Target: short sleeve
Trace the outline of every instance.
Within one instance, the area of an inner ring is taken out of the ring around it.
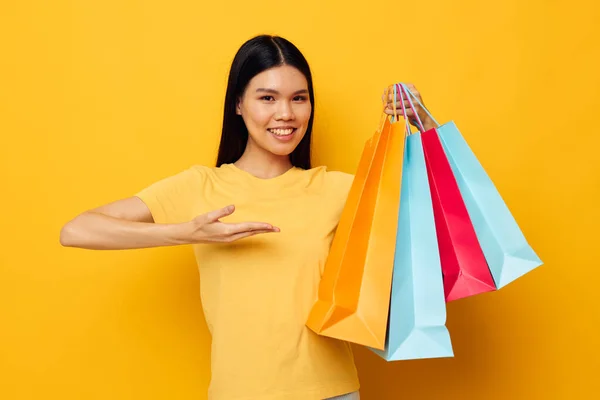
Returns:
[[[328,171],[328,187],[331,192],[329,195],[336,199],[340,208],[343,208],[345,204],[352,185],[354,180],[354,175],[339,171]]]
[[[186,222],[192,219],[192,212],[194,203],[198,201],[198,197],[202,195],[203,179],[203,174],[201,168],[192,167],[174,175],[164,178],[144,188],[134,195],[141,199],[149,209],[153,217],[155,223],[179,223]]]

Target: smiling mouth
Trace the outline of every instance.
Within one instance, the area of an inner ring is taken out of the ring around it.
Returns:
[[[289,128],[285,129],[266,129],[270,132],[277,136],[288,136],[292,134],[296,131],[296,128]]]

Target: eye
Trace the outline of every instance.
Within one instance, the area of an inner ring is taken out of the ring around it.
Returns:
[[[299,96],[294,97],[294,101],[306,101],[308,97],[304,96],[299,95]]]
[[[262,100],[269,101],[274,100],[273,96],[265,95],[266,96],[262,96],[261,99]]]

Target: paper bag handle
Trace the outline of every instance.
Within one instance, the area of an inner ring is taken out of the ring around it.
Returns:
[[[410,97],[412,97],[417,103],[426,113],[432,120],[438,128],[440,125],[427,108],[420,101],[410,90],[405,84],[400,84],[404,92],[409,94],[407,95],[409,98],[409,102],[412,107],[412,102],[410,101]],[[418,118],[419,118],[417,113],[416,113],[414,109],[413,110],[413,111],[417,117]],[[419,119],[419,123],[422,128],[422,124]]]
[[[406,109],[404,103],[404,98],[405,98],[402,90],[400,90],[400,103],[402,107],[402,111],[404,116],[405,126],[405,137],[411,135],[412,133],[408,119],[406,117]],[[394,85],[395,88],[398,85]]]
[[[405,84],[400,83],[398,85],[401,91],[403,92],[407,99],[409,103],[410,108],[413,112],[418,124],[418,128],[421,132],[425,132],[424,126],[418,114],[409,94],[407,94],[411,91],[407,88]]]

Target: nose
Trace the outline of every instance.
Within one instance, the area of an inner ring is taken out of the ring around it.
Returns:
[[[288,101],[284,101],[279,104],[279,105],[275,118],[277,120],[285,120],[283,121],[291,120],[295,119],[295,115],[293,111],[293,109]]]

